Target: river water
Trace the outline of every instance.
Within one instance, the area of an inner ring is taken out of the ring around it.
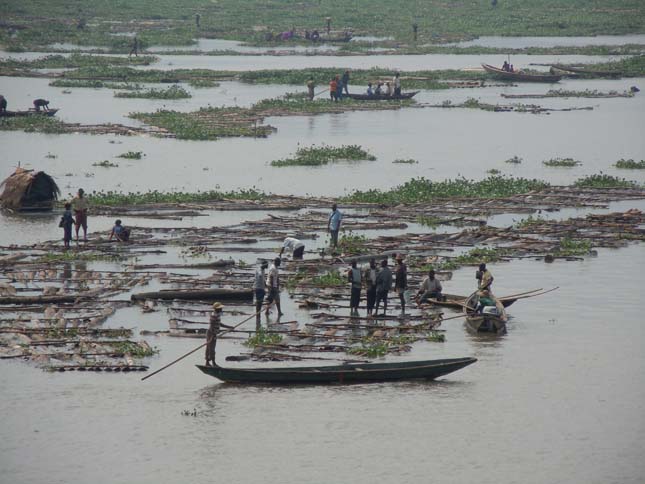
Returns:
[[[166,483],[203,481],[312,483],[433,482],[529,483],[562,482],[593,484],[642,482],[645,425],[644,342],[641,302],[645,252],[640,245],[614,250],[599,250],[598,257],[550,264],[527,260],[492,265],[497,295],[561,286],[557,291],[512,305],[508,335],[494,339],[470,336],[459,319],[444,322],[446,343],[417,343],[412,352],[394,360],[475,356],[478,363],[435,382],[316,387],[276,388],[224,385],[194,369],[201,352],[143,383],[136,374],[44,373],[23,362],[3,361],[1,373],[0,482]],[[208,142],[131,137],[0,132],[0,179],[9,174],[18,162],[54,174],[65,196],[82,186],[87,190],[228,189],[254,186],[276,193],[339,195],[355,188],[389,188],[417,175],[439,180],[460,175],[480,179],[493,167],[510,174],[564,183],[600,171],[645,182],[645,174],[611,168],[617,158],[645,159],[642,93],[633,98],[519,100],[555,108],[593,106],[593,111],[556,112],[546,115],[431,108],[266,119],[279,130],[265,139],[230,139]],[[1,78],[0,83],[11,108],[26,107],[34,97],[48,97],[66,122],[135,124],[127,112],[165,108],[189,111],[205,105],[247,105],[298,88],[224,83],[214,89],[192,90],[194,99],[175,101],[120,100],[107,90],[51,88],[44,79]],[[268,162],[291,154],[299,144],[359,144],[377,155],[377,162],[342,163],[316,168],[271,168]],[[57,238],[57,216],[0,216],[0,246]],[[416,98],[422,103],[460,102],[469,97],[506,104],[500,93],[543,93],[554,86],[524,84],[520,86],[421,92]],[[168,328],[168,315],[162,311],[145,315],[132,308],[120,310],[105,325],[159,331]],[[153,220],[132,222],[149,226],[226,225],[267,215],[261,211],[222,213],[175,222]],[[155,370],[201,342],[160,337],[145,337],[162,351],[147,362]],[[644,79],[586,81],[565,80],[556,87],[569,90],[620,90],[645,85]],[[456,270],[445,291],[466,294],[473,286],[472,268]],[[573,169],[543,167],[541,160],[568,155],[584,163]],[[217,360],[244,350],[239,340],[221,340]],[[284,296],[287,319],[307,320],[307,314]],[[106,230],[113,221],[107,217],[92,217],[90,230]],[[163,256],[143,256],[141,262],[180,261],[176,251]],[[145,152],[143,160],[122,160],[115,156],[128,150]],[[221,252],[220,256],[253,262],[257,254]],[[94,168],[91,163],[107,159],[120,164],[119,168]],[[611,209],[644,208],[643,202],[620,202]],[[395,157],[419,159],[415,165],[393,165]],[[525,158],[521,166],[507,165],[502,161],[515,155]],[[509,215],[490,219],[496,226],[513,223]],[[405,66],[411,56],[388,58]],[[181,411],[195,409],[197,416],[183,416]],[[342,68],[343,58],[332,58],[332,64]],[[101,268],[118,270],[118,265],[100,264]],[[559,216],[582,214],[571,209]]]

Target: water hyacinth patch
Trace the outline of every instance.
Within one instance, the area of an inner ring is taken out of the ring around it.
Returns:
[[[417,164],[419,163],[418,160],[412,159],[396,159],[391,163],[398,164]]]
[[[505,159],[505,163],[512,164],[521,164],[523,160],[522,158],[516,155],[506,160]]]
[[[360,161],[365,160],[372,161],[377,160],[375,156],[364,150],[358,145],[344,145],[337,147],[323,145],[319,147],[315,146],[298,148],[294,157],[271,161],[271,166],[279,167],[292,166],[318,166],[342,160],[345,161]]]
[[[129,159],[141,159],[143,155],[144,156],[142,151],[135,151],[137,152],[132,151],[128,151],[117,156],[120,158]]]
[[[118,167],[119,165],[115,163],[113,163],[108,160],[102,160],[104,161],[92,163],[94,164],[91,165],[93,166],[108,168],[113,167]]]
[[[136,90],[128,92],[118,92],[114,93],[114,96],[120,98],[134,98],[157,99],[181,99],[190,98],[193,96],[182,87],[177,85],[174,85],[165,89],[155,89],[153,88],[145,90]]]
[[[599,174],[589,175],[579,179],[574,182],[574,187],[585,188],[642,188],[637,182],[601,173]]]
[[[135,192],[125,193],[110,191],[105,191],[93,192],[87,196],[94,205],[112,206],[137,205],[160,203],[181,203],[200,202],[219,201],[227,199],[250,200],[264,200],[268,195],[253,188],[248,189],[242,189],[235,191],[223,192],[214,190],[203,192],[162,192],[155,190],[144,192]]]
[[[645,169],[645,160],[641,160],[640,162],[636,162],[632,159],[620,159],[613,165],[617,168],[622,169]]]
[[[583,164],[579,161],[575,160],[571,158],[553,158],[549,160],[545,160],[542,162],[545,166],[554,167],[572,167],[577,166]]]
[[[548,187],[548,183],[541,180],[510,177],[496,175],[477,181],[462,178],[435,182],[424,177],[414,178],[405,183],[387,191],[373,189],[364,191],[358,190],[344,197],[343,201],[356,202],[392,204],[426,202],[441,198],[463,197],[470,198],[495,198],[504,197],[541,189]]]

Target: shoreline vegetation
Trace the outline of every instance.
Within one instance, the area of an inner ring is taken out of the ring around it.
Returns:
[[[112,51],[128,53],[132,42],[132,36],[136,33],[143,49],[156,45],[194,46],[196,38],[216,38],[245,41],[258,45],[282,47],[290,45],[314,45],[303,39],[275,43],[276,34],[293,28],[298,38],[305,30],[325,32],[325,17],[332,17],[331,38],[342,37],[347,30],[358,36],[377,36],[369,45],[380,46],[415,47],[470,39],[488,35],[511,36],[564,36],[620,35],[645,32],[645,6],[641,0],[619,0],[601,8],[591,8],[586,0],[538,0],[531,2],[501,2],[495,7],[489,1],[456,3],[434,0],[398,3],[376,0],[366,10],[360,3],[352,4],[337,1],[300,3],[293,0],[272,3],[270,9],[260,0],[237,1],[233,0],[193,0],[188,3],[153,2],[149,0],[132,0],[116,8],[111,4],[94,0],[83,2],[82,10],[74,3],[54,2],[47,5],[47,18],[43,17],[41,2],[34,0],[9,0],[4,4],[3,21],[6,27],[0,30],[0,42],[6,49],[19,50],[61,43],[108,48]],[[413,21],[417,26],[416,35],[412,28]]]
[[[493,175],[479,181],[462,178],[439,181],[433,181],[423,177],[415,178],[389,190],[372,189],[363,191],[358,189],[339,199],[342,203],[375,204],[390,206],[401,204],[412,204],[429,202],[440,199],[493,199],[549,189],[553,186],[546,181],[508,176]],[[271,193],[266,193],[252,186],[252,188],[229,191],[163,192],[152,190],[145,192],[133,192],[127,193],[111,191],[93,192],[87,196],[95,206],[130,206],[166,203],[185,203],[214,202],[227,200],[266,201],[279,196]],[[609,188],[641,190],[645,188],[637,182],[600,173],[579,178],[567,188],[592,188],[605,189]]]

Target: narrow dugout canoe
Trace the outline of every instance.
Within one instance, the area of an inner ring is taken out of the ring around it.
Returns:
[[[518,71],[510,72],[504,70],[487,64],[482,64],[482,67],[488,72],[501,79],[514,81],[533,82],[543,82],[552,83],[560,81],[563,76],[548,74],[531,74]]]
[[[58,111],[58,109],[51,109],[48,111],[37,111],[33,110],[21,111],[8,111],[0,112],[0,117],[14,117],[37,116],[48,116],[50,117],[55,115]]]
[[[333,366],[269,368],[226,368],[218,366],[211,366],[197,365],[198,369],[207,374],[225,382],[259,384],[318,384],[341,383],[363,383],[418,379],[435,379],[458,370],[476,362],[477,358],[465,357],[466,358],[446,359],[406,362],[384,363],[348,364]]]
[[[491,295],[491,298],[496,302],[495,307],[496,313],[487,313],[485,308],[482,313],[476,313],[475,309],[477,302],[477,293],[473,293],[466,301],[463,307],[463,311],[466,316],[466,325],[469,330],[478,333],[487,333],[502,334],[506,332],[506,325],[508,317],[500,300]]]

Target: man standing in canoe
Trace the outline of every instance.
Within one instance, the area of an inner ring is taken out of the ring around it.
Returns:
[[[327,230],[330,234],[331,240],[331,246],[336,249],[338,242],[338,236],[340,228],[342,221],[342,214],[337,208],[337,204],[334,203],[332,207],[332,212],[329,217],[328,222]]]
[[[314,96],[315,84],[313,78],[314,77],[310,77],[306,84],[308,91],[308,98],[311,102],[314,98]]]
[[[270,267],[267,279],[267,285],[269,289],[269,293],[267,299],[267,306],[265,311],[265,315],[268,316],[273,303],[275,303],[278,313],[278,319],[284,314],[281,312],[280,299],[280,295],[279,268],[281,264],[281,260],[279,257],[274,259],[274,263]]]
[[[400,73],[397,72],[393,78],[394,96],[400,96],[401,94],[401,84]]]
[[[79,230],[82,226],[84,235],[84,241],[87,241],[87,216],[89,205],[87,198],[84,197],[84,190],[80,188],[77,195],[72,201],[72,206],[74,211],[75,217],[75,229],[76,239],[78,242],[79,236]]]
[[[221,313],[224,306],[221,303],[217,302],[213,304],[213,312],[210,318],[210,325],[206,335],[206,349],[205,354],[206,366],[215,366],[215,349],[217,337],[220,328],[221,318]]]
[[[479,265],[479,269],[476,273],[476,278],[478,281],[478,290],[482,291],[486,290],[491,291],[491,288],[494,278],[491,273],[486,267],[486,263],[482,263]]]

